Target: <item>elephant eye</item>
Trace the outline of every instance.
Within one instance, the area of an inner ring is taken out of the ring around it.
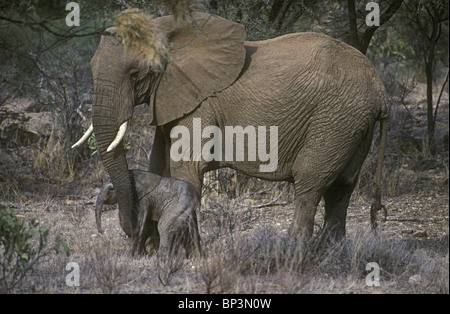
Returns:
[[[130,71],[129,78],[131,83],[134,87],[135,84],[138,80],[138,72],[139,71],[135,70],[131,72]]]

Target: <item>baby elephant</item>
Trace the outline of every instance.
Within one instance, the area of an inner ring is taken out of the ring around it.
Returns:
[[[200,237],[198,227],[198,218],[200,206],[200,198],[190,183],[182,179],[173,177],[162,177],[147,171],[135,170],[130,170],[130,174],[134,177],[139,204],[138,209],[138,233],[134,240],[132,252],[141,255],[146,253],[146,243],[149,238],[150,251],[161,249],[168,252],[170,256],[179,249],[181,243],[184,247],[188,258],[195,252],[201,257]],[[101,215],[103,204],[117,204],[116,196],[112,185],[109,181],[102,187],[97,199],[95,213],[97,227],[99,232],[103,233],[101,226]]]

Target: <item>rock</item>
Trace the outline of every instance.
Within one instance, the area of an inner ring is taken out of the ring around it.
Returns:
[[[53,128],[54,120],[53,114],[49,112],[27,113],[29,112],[6,112],[7,116],[0,124],[1,136],[13,140],[19,145],[28,145],[37,142],[41,139],[50,137]]]
[[[54,115],[50,112],[42,112],[43,108],[39,102],[29,98],[21,98],[17,99],[9,99],[0,109],[0,136],[9,139],[19,145],[28,145],[37,142],[43,138],[49,138],[52,132],[54,123]]]
[[[38,112],[42,111],[42,106],[36,101],[32,99],[28,98],[21,98],[17,99],[13,99],[8,101],[4,104],[3,109],[8,112],[22,113],[27,112]]]
[[[52,113],[48,112],[41,112],[39,113],[25,113],[25,117],[28,121],[25,127],[27,131],[35,134],[41,137],[45,137],[47,138],[51,135],[53,126],[54,120]]]

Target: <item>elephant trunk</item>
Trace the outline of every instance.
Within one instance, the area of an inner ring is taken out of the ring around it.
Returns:
[[[115,191],[119,208],[119,217],[121,226],[123,230],[129,237],[133,237],[137,224],[137,196],[135,188],[135,183],[131,173],[129,172],[124,148],[121,143],[108,152],[108,148],[115,139],[119,130],[119,126],[122,122],[120,116],[113,108],[120,108],[119,104],[115,104],[113,100],[122,98],[121,97],[107,96],[105,95],[115,95],[107,90],[100,93],[96,90],[93,108],[93,115],[92,119],[99,151],[104,165],[109,175]],[[122,119],[130,119],[127,117],[122,117]]]

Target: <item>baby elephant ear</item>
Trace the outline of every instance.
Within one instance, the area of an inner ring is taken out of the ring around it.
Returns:
[[[191,19],[181,22],[176,22],[172,16],[167,16],[155,19],[159,28],[166,34],[170,47],[167,66],[154,95],[151,100],[150,106],[153,110],[153,124],[162,125],[179,118],[195,109],[206,98],[226,88],[236,80],[244,66],[245,56],[244,40],[246,35],[244,26],[211,14],[201,13],[194,13]]]

